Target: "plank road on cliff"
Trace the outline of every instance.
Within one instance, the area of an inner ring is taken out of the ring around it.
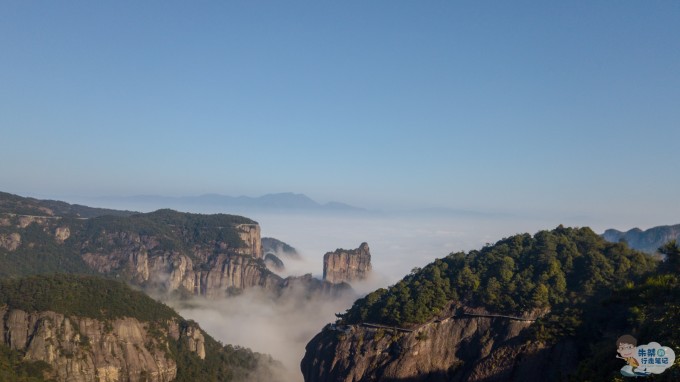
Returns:
[[[422,324],[412,329],[384,325],[372,323],[367,323],[365,322],[358,325],[360,326],[373,329],[381,329],[392,330],[409,333],[417,330],[429,324],[434,322],[439,323],[449,319],[462,318],[474,317],[493,318],[499,318],[520,321],[529,322],[533,323],[537,320],[523,317],[506,315],[492,314],[464,313],[459,314],[461,315],[454,315],[450,316],[440,319],[436,319],[432,321]]]

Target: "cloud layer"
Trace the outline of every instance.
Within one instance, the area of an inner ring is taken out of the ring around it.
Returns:
[[[299,365],[306,345],[326,324],[335,320],[335,313],[343,312],[350,307],[357,296],[394,283],[410,272],[413,267],[420,267],[451,252],[473,249],[513,234],[554,227],[543,221],[511,219],[426,217],[404,217],[300,215],[271,214],[252,217],[260,223],[263,235],[277,238],[295,247],[302,257],[299,261],[282,257],[287,268],[282,276],[310,273],[321,279],[323,254],[338,248],[353,249],[366,240],[371,248],[374,276],[368,281],[353,284],[355,292],[333,299],[321,296],[307,298],[301,290],[289,290],[282,298],[276,299],[258,290],[248,290],[242,295],[218,301],[198,299],[175,306],[183,317],[195,320],[210,334],[224,343],[241,345],[263,353],[269,353],[286,367],[286,381],[302,381]]]

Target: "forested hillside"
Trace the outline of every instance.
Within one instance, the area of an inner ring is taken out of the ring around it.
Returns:
[[[93,208],[54,201],[33,199],[0,192],[0,277],[20,277],[29,275],[62,273],[79,274],[102,274],[117,277],[141,287],[171,291],[183,288],[190,294],[222,296],[229,287],[240,289],[253,286],[275,289],[281,280],[268,271],[262,259],[259,224],[245,217],[225,214],[209,215],[186,213],[165,209],[149,213],[136,213]]]
[[[404,369],[404,364],[417,369],[419,357],[427,357],[445,371],[425,371],[418,378],[430,377],[434,380],[521,380],[525,378],[547,380],[617,380],[622,363],[616,356],[616,339],[623,334],[632,334],[642,343],[656,342],[680,350],[680,332],[676,329],[680,318],[680,249],[674,240],[659,249],[666,259],[662,262],[628,247],[625,242],[609,243],[588,228],[567,228],[560,226],[553,230],[513,236],[478,250],[451,254],[411,273],[390,288],[378,290],[357,301],[346,313],[340,315],[335,327],[320,333],[310,344],[302,367],[310,381],[322,380],[330,375],[355,375],[359,367],[366,368],[361,374],[368,378],[386,373],[393,375],[418,375],[416,371]],[[335,365],[341,360],[332,352],[360,345],[364,349],[387,347],[391,353],[364,353],[350,364]],[[370,331],[380,327],[372,324],[386,325],[377,332],[394,327],[406,328],[401,335],[396,334],[397,348]],[[441,352],[435,344],[439,336],[457,338],[465,344],[451,344],[458,352]],[[655,381],[680,381],[680,360],[676,360],[676,366],[654,377]],[[503,334],[513,323],[524,327],[507,338]],[[481,331],[477,325],[495,320],[495,325]],[[309,350],[324,351],[324,356],[316,358]],[[463,323],[472,326],[450,331]],[[322,367],[332,367],[334,371],[324,371]],[[474,333],[469,337],[460,333]]]
[[[128,216],[138,213],[131,211],[117,210],[101,208],[96,208],[75,204],[70,204],[65,202],[52,200],[41,200],[33,198],[28,198],[4,192],[0,192],[0,213],[5,213],[35,216],[62,216],[84,218],[89,218],[106,215],[121,216]]]
[[[549,309],[582,303],[592,296],[637,280],[655,268],[656,262],[641,252],[632,250],[623,243],[608,243],[588,228],[566,228],[561,226],[551,231],[541,231],[533,236],[526,234],[513,236],[478,250],[454,253],[413,272],[388,289],[379,289],[356,302],[353,307],[341,316],[341,322],[356,323],[365,321],[395,325],[419,324],[436,317],[449,302],[483,307],[494,312],[518,315],[534,309]]]
[[[245,381],[256,372],[274,379],[273,370],[278,365],[270,357],[230,345],[224,346],[199,329],[196,323],[185,320],[170,308],[117,281],[88,276],[56,275],[6,280],[0,280],[0,313],[4,315],[13,314],[7,325],[16,324],[16,319],[24,314],[56,314],[70,319],[76,331],[80,331],[81,335],[77,348],[69,348],[70,344],[62,341],[55,351],[56,358],[76,352],[84,356],[97,349],[98,341],[105,341],[106,334],[96,333],[92,338],[83,337],[84,328],[73,323],[86,322],[103,322],[112,336],[116,336],[115,319],[133,319],[143,323],[147,336],[145,347],[152,349],[164,349],[165,357],[176,366],[176,381]],[[33,362],[22,353],[31,349],[9,349],[14,342],[4,343],[0,340],[0,380],[41,381],[44,372],[51,376],[50,366],[44,362]],[[63,326],[56,325],[55,330],[68,338],[68,332],[59,332]],[[134,325],[122,331],[134,331]],[[82,321],[85,319],[93,319],[98,321]],[[101,334],[101,340],[94,339]],[[200,348],[195,341],[200,341]],[[11,312],[25,312],[20,314]]]

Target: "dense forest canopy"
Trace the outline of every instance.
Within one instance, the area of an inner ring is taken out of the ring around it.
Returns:
[[[254,221],[241,216],[222,214],[207,215],[188,213],[183,213],[168,209],[163,209],[151,213],[137,214],[128,217],[114,216],[107,215],[87,220],[78,236],[73,239],[79,243],[88,242],[104,242],[108,241],[104,236],[111,232],[130,232],[140,236],[153,236],[160,239],[162,248],[168,250],[180,250],[187,251],[191,256],[191,249],[196,245],[204,245],[219,241],[225,243],[232,248],[243,246],[244,244],[234,227],[239,224],[258,224]]]
[[[0,280],[0,308],[15,309],[31,312],[53,311],[69,317],[88,317],[105,321],[123,317],[135,318],[150,325],[150,335],[158,336],[162,335],[160,329],[167,331],[168,320],[172,319],[177,321],[181,327],[198,326],[193,322],[184,320],[171,308],[120,282],[97,277],[68,275],[52,275]],[[177,363],[177,382],[210,381],[246,381],[253,372],[269,374],[274,377],[273,371],[279,364],[269,356],[257,353],[245,348],[229,345],[225,346],[204,333],[206,357],[202,360],[191,350],[186,342],[168,337],[167,355]],[[0,381],[43,381],[43,371],[49,370],[49,365],[43,362],[29,362],[24,360],[22,353],[0,344]]]
[[[111,319],[125,317],[132,317],[142,321],[166,320],[180,317],[172,309],[163,304],[157,302],[142,292],[134,290],[121,282],[90,276],[82,276],[60,274],[49,276],[35,276],[17,279],[10,279],[0,280],[0,306],[7,305],[13,309],[17,309],[29,312],[52,311],[69,316],[89,317],[96,319]]]
[[[376,290],[358,301],[344,314],[340,316],[340,322],[355,323],[366,321],[394,325],[403,325],[423,323],[437,316],[449,302],[482,307],[492,312],[518,315],[536,309],[550,308],[568,302],[572,304],[585,301],[589,297],[610,288],[624,287],[627,283],[637,280],[656,267],[656,262],[645,254],[631,249],[624,243],[608,243],[588,228],[567,228],[560,226],[551,231],[541,231],[532,236],[528,234],[516,235],[467,253],[459,252],[437,260],[421,269],[416,269],[393,286]]]
[[[667,259],[662,262],[629,248],[625,242],[613,243],[607,242],[587,228],[567,228],[560,226],[551,231],[542,231],[532,236],[528,234],[516,235],[467,253],[454,253],[413,272],[391,287],[379,289],[356,301],[346,313],[338,315],[340,325],[367,322],[398,326],[413,326],[435,319],[449,304],[472,307],[482,307],[492,313],[516,316],[533,310],[542,312],[521,336],[526,343],[560,344],[571,343],[577,349],[572,355],[578,362],[578,367],[572,371],[570,380],[620,380],[621,361],[615,357],[616,338],[623,334],[632,334],[642,343],[659,342],[674,349],[680,349],[680,333],[677,329],[680,315],[680,248],[674,240],[658,249]],[[676,366],[654,377],[655,381],[680,381],[680,359],[676,359]]]

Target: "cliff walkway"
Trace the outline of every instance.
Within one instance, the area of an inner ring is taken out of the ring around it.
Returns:
[[[490,314],[463,313],[458,316],[451,316],[441,320],[440,321],[450,318],[473,317],[477,317],[498,318],[502,318],[512,320],[530,322],[534,322],[537,320],[523,317],[506,315]]]
[[[423,325],[420,326],[414,329],[409,329],[397,327],[381,325],[380,324],[366,323],[361,323],[360,326],[368,328],[379,329],[395,330],[396,331],[409,333],[414,331],[423,326]]]
[[[434,323],[440,323],[450,319],[455,319],[475,317],[490,318],[499,318],[534,323],[535,319],[516,316],[492,314],[462,313],[458,315],[453,315],[446,317],[432,320],[411,329],[407,328],[370,323],[365,322],[358,325],[359,326],[371,329],[379,329],[392,330],[405,333],[410,333],[418,330],[424,326]],[[335,330],[341,330],[340,328]]]

